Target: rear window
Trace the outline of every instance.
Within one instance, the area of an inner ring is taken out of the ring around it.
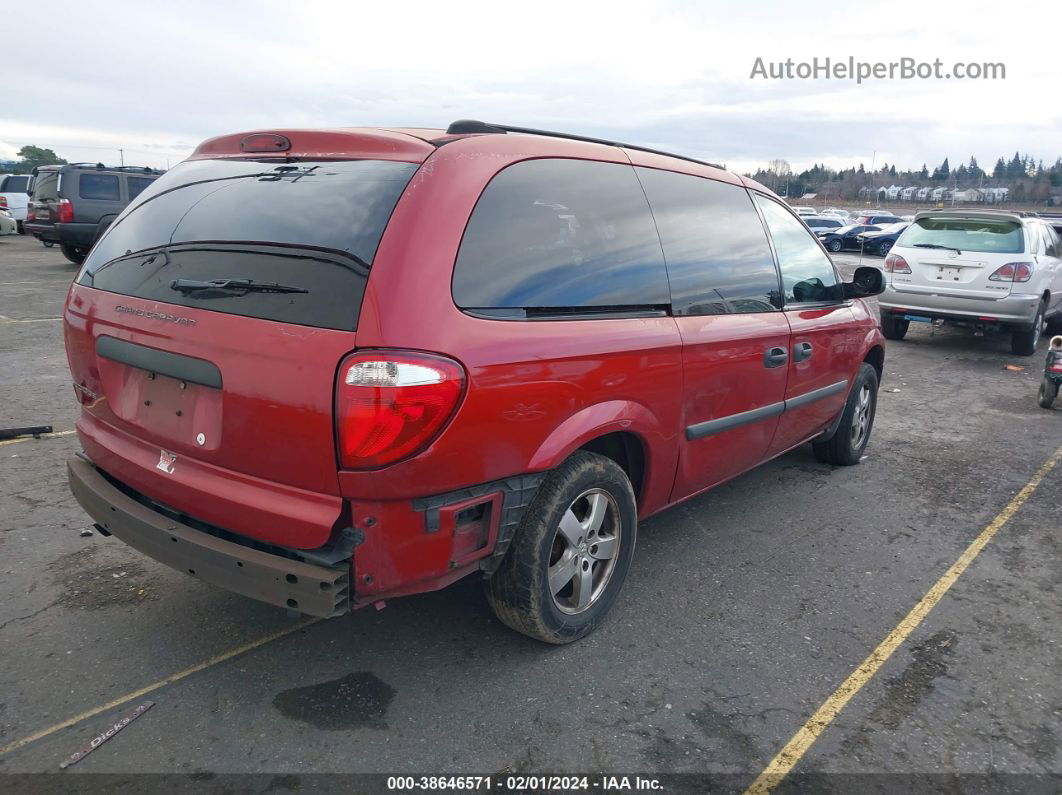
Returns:
[[[25,176],[9,176],[0,180],[0,193],[25,193],[28,187],[29,177]]]
[[[483,192],[468,223],[455,266],[452,289],[455,303],[466,310],[491,316],[524,318],[621,312],[664,312],[670,301],[662,251],[645,195],[631,166],[591,161],[559,159],[539,159],[516,163],[497,174]]]
[[[151,183],[125,210],[89,254],[78,282],[106,291],[214,311],[313,326],[349,330],[356,328],[365,282],[379,242],[394,207],[418,164],[371,160],[285,163],[250,161],[205,160],[182,163]]]
[[[119,176],[101,174],[81,173],[79,180],[79,197],[85,199],[120,201]]]
[[[907,247],[948,248],[966,251],[993,253],[1021,253],[1025,250],[1021,223],[1004,219],[972,218],[949,218],[931,217],[920,219],[912,223],[898,240],[897,245]]]
[[[32,199],[37,201],[52,200],[58,199],[59,172],[54,170],[39,171],[33,181]]]

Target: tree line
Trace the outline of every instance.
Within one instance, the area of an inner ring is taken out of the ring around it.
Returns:
[[[998,187],[1010,188],[1010,201],[1046,202],[1053,197],[1062,196],[1062,156],[1049,166],[1029,155],[1016,152],[1011,158],[999,157],[990,171],[982,169],[975,156],[953,168],[947,157],[931,171],[925,162],[920,169],[903,170],[887,163],[869,172],[861,162],[857,167],[837,170],[818,164],[795,174],[787,161],[778,159],[770,161],[767,166],[747,175],[778,192],[795,198],[812,192],[825,198],[857,199],[862,188],[874,189],[896,185],[905,187],[942,186],[954,189]]]

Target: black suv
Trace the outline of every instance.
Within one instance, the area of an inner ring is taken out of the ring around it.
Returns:
[[[58,243],[65,257],[72,262],[80,264],[98,237],[127,205],[164,172],[150,168],[129,166],[109,167],[102,164],[73,164],[39,167],[33,171],[25,230],[47,245]]]

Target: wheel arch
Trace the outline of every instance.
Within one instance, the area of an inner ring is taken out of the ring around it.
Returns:
[[[666,504],[673,482],[677,458],[676,431],[668,432],[650,409],[639,403],[617,400],[597,404],[583,408],[558,425],[539,447],[529,463],[528,471],[541,471],[555,468],[576,451],[585,450],[603,455],[615,461],[627,473],[634,489],[640,516],[653,512]]]
[[[870,364],[875,368],[880,383],[883,377],[884,355],[884,347],[879,343],[871,346],[865,354],[862,361]]]

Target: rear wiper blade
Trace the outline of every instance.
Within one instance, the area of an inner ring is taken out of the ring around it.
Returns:
[[[185,293],[214,290],[228,290],[244,292],[281,293],[309,293],[308,289],[301,287],[268,282],[260,282],[249,279],[218,279],[210,280],[176,279],[170,283],[170,288]]]
[[[962,253],[960,250],[954,247],[933,243],[915,243],[912,247],[947,250],[951,250],[961,255]]]

